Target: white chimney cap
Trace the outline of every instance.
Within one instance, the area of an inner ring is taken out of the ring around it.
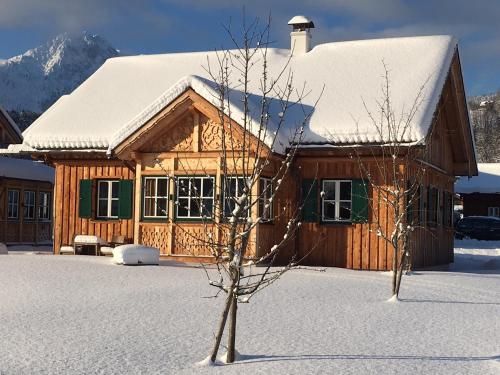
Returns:
[[[314,23],[309,19],[305,16],[301,15],[297,15],[288,21],[288,25],[293,25],[291,26],[299,25],[303,25],[308,28],[314,28]]]

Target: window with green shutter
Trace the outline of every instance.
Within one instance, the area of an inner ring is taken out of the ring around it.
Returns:
[[[79,218],[92,218],[92,179],[81,179],[79,185]]]
[[[367,181],[360,179],[352,180],[352,222],[357,223],[367,223],[369,219],[368,215],[369,213],[369,200],[368,196],[369,186]]]
[[[318,193],[317,189],[318,187],[317,180],[313,179],[302,179],[302,195],[303,205],[301,215],[302,213],[302,221],[307,222],[318,222],[318,208],[317,210],[318,202]]]

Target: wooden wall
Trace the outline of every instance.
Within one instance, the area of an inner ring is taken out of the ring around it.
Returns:
[[[54,249],[57,254],[61,245],[72,245],[75,235],[80,234],[96,235],[110,242],[113,235],[124,235],[128,238],[133,239],[133,220],[100,220],[79,218],[78,212],[79,192],[79,180],[84,179],[113,178],[118,179],[134,179],[134,173],[120,161],[76,160],[74,161],[58,161],[54,163],[56,168],[54,218]]]
[[[48,182],[26,180],[5,178],[0,178],[0,242],[11,243],[27,243],[34,244],[52,242],[52,217],[50,221],[41,221],[37,219],[37,208],[35,205],[35,220],[25,220],[23,217],[23,199],[25,190],[34,191],[36,204],[38,204],[39,192],[49,192],[53,198],[53,185]],[[19,192],[19,219],[7,219],[7,189],[17,189]]]
[[[368,195],[371,202],[369,210],[369,223],[338,223],[304,222],[298,236],[298,244],[299,256],[305,256],[312,248],[318,247],[304,260],[303,264],[319,266],[331,266],[356,269],[373,270],[387,270],[392,266],[392,247],[382,238],[377,236],[375,223],[379,220],[386,233],[390,233],[393,222],[393,215],[371,187]],[[453,258],[453,228],[445,228],[441,225],[431,226],[424,224],[422,228],[415,231],[413,241],[413,248],[415,255],[413,265],[417,267],[449,263]],[[296,162],[302,172],[302,178],[306,179],[317,178],[320,184],[322,179],[355,179],[362,178],[358,162],[340,157],[299,157]],[[428,167],[423,183],[425,187],[431,185],[442,191],[452,192],[454,178]],[[364,165],[376,171],[376,164],[367,160]],[[318,198],[317,213],[321,212],[321,199]],[[384,179],[379,179],[381,184]],[[286,188],[292,189],[293,185]]]

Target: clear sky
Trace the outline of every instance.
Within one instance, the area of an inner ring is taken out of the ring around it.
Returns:
[[[43,43],[61,32],[87,31],[101,35],[124,54],[140,54],[204,50],[209,50],[231,46],[221,25],[227,24],[230,18],[234,24],[241,21],[243,6],[248,17],[260,17],[266,19],[270,11],[272,16],[272,34],[276,47],[289,47],[289,34],[288,19],[297,14],[308,15],[316,25],[313,35],[313,43],[394,36],[441,34],[452,34],[458,38],[466,88],[469,96],[500,90],[500,0],[275,0],[95,0],[0,0],[0,59],[6,59]]]

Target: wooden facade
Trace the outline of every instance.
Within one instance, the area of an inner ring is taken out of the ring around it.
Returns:
[[[226,235],[221,214],[222,133],[228,131],[221,126],[216,108],[190,89],[181,95],[115,148],[113,158],[108,158],[102,153],[61,152],[49,155],[56,168],[55,201],[55,253],[64,245],[71,245],[76,234],[97,235],[109,242],[114,235],[124,235],[133,242],[158,247],[162,256],[180,259],[209,259],[210,253],[198,240],[209,238],[217,241]],[[250,239],[249,257],[260,257],[282,238],[288,220],[304,198],[303,182],[317,180],[313,193],[315,200],[306,209],[318,212],[316,219],[303,221],[300,231],[287,243],[286,256],[294,255],[299,259],[304,257],[303,264],[341,267],[368,270],[385,270],[391,267],[392,255],[390,246],[375,233],[374,217],[380,217],[388,232],[392,225],[391,216],[371,189],[367,193],[372,205],[366,213],[366,220],[331,223],[322,222],[319,216],[321,201],[319,184],[323,179],[357,181],[363,178],[356,160],[350,157],[344,148],[301,149],[273,204],[273,211],[285,213],[273,222],[259,224]],[[425,168],[426,172],[422,187],[422,219],[412,241],[413,267],[420,267],[453,262],[453,223],[446,218],[453,205],[445,203],[453,194],[455,175],[473,175],[476,165],[467,116],[458,55],[456,55],[446,81],[428,138],[429,150],[412,168]],[[214,213],[210,220],[188,220],[177,217],[177,183],[181,176],[207,176],[215,181],[213,195]],[[126,181],[133,183],[133,214],[125,218],[118,215],[106,220],[99,219],[97,214],[98,188],[94,181]],[[143,216],[144,204],[145,178],[168,177],[168,191],[165,195],[167,218],[153,219]],[[265,148],[258,151],[269,156],[270,163],[263,174],[272,176],[282,161],[282,157]],[[243,145],[237,131],[232,131],[231,146],[235,153],[241,152]],[[82,195],[82,180],[92,181],[91,197]],[[236,175],[241,172],[243,166],[231,158],[233,164],[227,167]],[[427,213],[433,200],[437,218],[431,219]],[[93,208],[83,216],[81,208],[84,201]],[[256,206],[250,214],[255,218],[259,215]],[[249,152],[258,152],[250,141]]]
[[[470,194],[460,194],[463,204],[463,216],[497,216],[500,211],[500,194],[480,193],[472,193]]]

